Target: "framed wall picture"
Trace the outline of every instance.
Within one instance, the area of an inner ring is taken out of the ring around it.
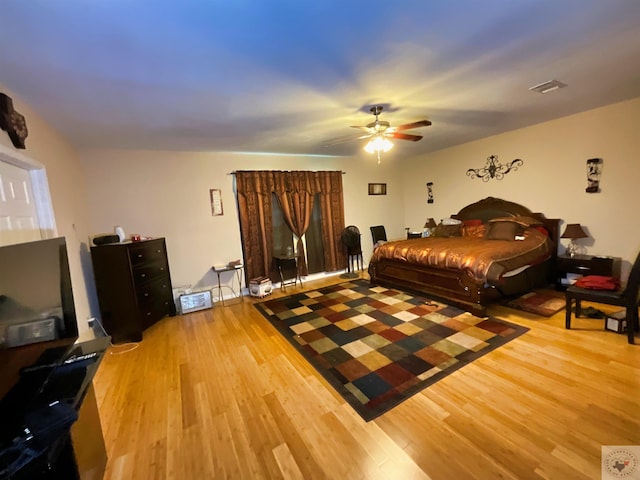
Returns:
[[[223,215],[223,208],[221,196],[221,189],[210,189],[210,200],[212,212],[212,216],[219,216]]]
[[[386,195],[387,193],[387,187],[386,183],[369,183],[368,186],[368,194],[371,195]]]

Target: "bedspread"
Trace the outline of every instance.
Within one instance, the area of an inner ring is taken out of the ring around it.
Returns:
[[[370,261],[371,266],[383,258],[438,268],[462,270],[476,281],[497,285],[501,282],[504,274],[516,269],[540,263],[552,256],[553,245],[548,236],[533,228],[527,228],[521,235],[522,239],[510,241],[468,237],[430,237],[388,242],[376,248]]]

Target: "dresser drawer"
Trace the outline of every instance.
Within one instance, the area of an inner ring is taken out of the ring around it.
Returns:
[[[170,304],[172,301],[167,300],[163,302],[155,302],[139,310],[141,324],[144,329],[150,326],[162,318],[173,315],[174,309]]]
[[[162,242],[148,241],[150,242],[141,242],[140,244],[132,245],[129,250],[129,254],[132,267],[135,268],[140,265],[144,265],[148,263],[154,263],[160,261],[166,261],[166,254]]]
[[[613,257],[592,257],[590,267],[590,274],[595,275],[612,276],[618,278],[620,277],[620,260]]]
[[[563,272],[580,274],[585,275],[611,275],[613,270],[613,258],[607,257],[581,257],[567,258],[559,257],[559,270]]]
[[[136,267],[132,270],[132,273],[134,281],[137,286],[141,286],[157,279],[166,277],[168,274],[168,265],[164,262],[160,261],[153,264],[147,264]]]
[[[564,258],[559,258],[558,267],[560,271],[570,273],[577,273],[586,275],[591,274],[592,266],[590,259]]]
[[[149,305],[157,301],[166,302],[167,299],[172,299],[172,290],[169,277],[166,274],[165,276],[153,279],[139,286],[136,290],[137,298],[139,306],[141,307]]]

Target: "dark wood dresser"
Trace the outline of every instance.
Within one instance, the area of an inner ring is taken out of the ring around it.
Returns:
[[[102,324],[115,343],[142,340],[142,331],[166,316],[174,316],[176,312],[169,269],[165,239],[159,238],[145,241],[101,245],[92,247],[91,252],[94,274],[100,308]]]

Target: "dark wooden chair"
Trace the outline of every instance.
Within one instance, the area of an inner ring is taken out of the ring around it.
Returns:
[[[574,299],[576,304],[575,311],[576,318],[580,317],[581,313],[581,300],[611,305],[621,306],[626,308],[626,319],[627,325],[628,343],[633,344],[634,342],[635,331],[639,329],[639,319],[638,312],[640,284],[640,253],[639,253],[632,267],[625,288],[621,287],[615,291],[587,289],[574,286],[568,287],[565,293],[566,303],[566,328],[571,329],[571,319],[572,313],[571,309]]]
[[[387,241],[386,228],[382,225],[379,225],[375,226],[371,226],[370,229],[374,246],[375,247],[378,242],[381,241]]]
[[[341,235],[341,239],[346,248],[347,254],[347,275],[352,275],[357,276],[355,272],[356,268],[359,271],[363,269],[363,257],[361,245],[361,233],[357,226],[351,225],[344,229]]]

